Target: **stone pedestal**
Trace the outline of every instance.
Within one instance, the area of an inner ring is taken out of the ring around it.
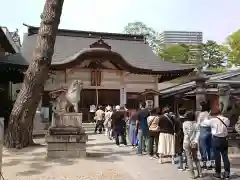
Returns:
[[[83,130],[82,123],[82,114],[80,113],[64,113],[62,114],[58,114],[54,119],[52,125],[49,129],[49,131],[45,138],[47,143],[47,157],[54,158],[72,158],[85,157],[86,155],[86,143],[88,139],[84,129]]]

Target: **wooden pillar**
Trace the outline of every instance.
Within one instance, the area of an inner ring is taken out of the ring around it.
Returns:
[[[157,108],[159,107],[159,95],[154,95],[154,107]],[[156,91],[158,91],[158,77],[157,76],[155,77],[156,83]]]
[[[159,95],[154,95],[154,107],[157,108],[159,107]]]
[[[195,77],[196,87],[196,111],[200,111],[201,109],[201,102],[206,101],[206,85],[205,83],[207,79],[208,81],[208,77],[204,74],[200,72],[198,72],[196,78]]]
[[[2,117],[0,117],[0,157],[1,155],[0,160],[0,172],[2,176],[2,163],[3,149],[4,135],[4,118]]]
[[[67,81],[67,69],[65,69],[64,72],[64,82],[66,85]]]
[[[174,113],[178,119],[178,117],[179,113],[178,113],[180,98],[182,97],[179,95],[175,95],[174,98]]]
[[[127,102],[126,91],[124,79],[124,75],[123,71],[120,71],[120,87],[121,85],[120,94],[120,105],[125,105]]]

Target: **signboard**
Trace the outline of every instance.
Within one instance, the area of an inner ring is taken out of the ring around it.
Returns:
[[[152,107],[153,109],[153,104],[154,106],[153,101],[154,100],[146,100],[145,103],[146,103],[146,107],[151,109]]]
[[[126,88],[122,87],[120,90],[120,105],[125,105],[126,103]]]

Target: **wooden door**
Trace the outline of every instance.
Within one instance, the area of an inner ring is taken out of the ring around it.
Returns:
[[[99,105],[108,106],[106,105],[111,105],[111,106],[115,105],[119,105],[120,103],[120,90],[109,90],[101,89],[97,91],[99,92],[98,93]]]

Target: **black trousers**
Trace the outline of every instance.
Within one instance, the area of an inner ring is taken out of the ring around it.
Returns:
[[[153,154],[158,155],[158,148],[159,134],[161,133],[157,132],[150,131],[149,148],[149,152],[150,156],[151,156],[155,155]],[[155,150],[154,147],[154,143],[155,145]]]
[[[95,112],[89,112],[90,116],[90,122],[93,122],[91,123],[95,122],[94,118],[95,116]]]
[[[96,134],[97,130],[101,133],[104,129],[104,120],[99,120],[96,122],[95,131]]]
[[[125,130],[115,130],[114,133],[115,141],[116,145],[120,145],[119,137],[121,137],[121,144],[127,145],[126,138],[124,131]]]
[[[225,175],[229,176],[230,172],[230,164],[228,156],[228,141],[226,137],[219,137],[213,136],[212,140],[212,144],[214,153],[215,165],[215,170],[217,174],[220,174],[221,172],[221,156],[223,161],[225,171]]]

